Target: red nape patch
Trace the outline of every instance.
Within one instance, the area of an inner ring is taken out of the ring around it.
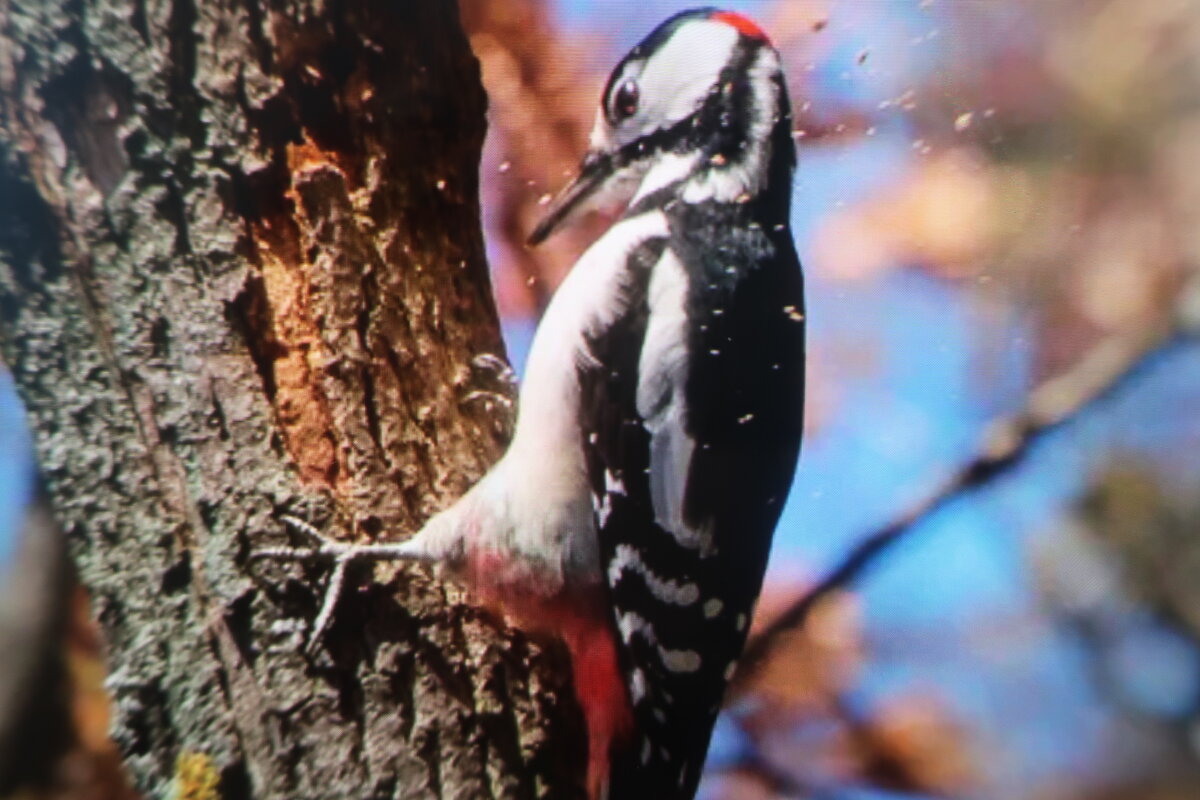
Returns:
[[[745,36],[769,43],[770,39],[758,25],[749,19],[735,12],[723,11],[716,11],[708,18],[732,26]]]

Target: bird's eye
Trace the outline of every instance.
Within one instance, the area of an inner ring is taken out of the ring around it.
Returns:
[[[640,97],[640,90],[635,80],[629,79],[620,86],[614,98],[613,109],[615,120],[620,121],[632,116],[637,111]]]

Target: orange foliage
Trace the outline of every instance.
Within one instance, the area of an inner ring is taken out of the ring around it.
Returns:
[[[500,263],[495,272],[495,288],[501,315],[530,317],[539,313],[571,264],[598,233],[596,224],[571,225],[534,250],[525,246],[525,239],[539,219],[548,196],[565,184],[582,157],[605,74],[587,59],[588,42],[563,37],[549,21],[548,3],[537,0],[509,0],[501,4],[487,0],[465,0],[461,4],[463,22],[481,66],[484,85],[489,97],[489,140],[484,153],[482,204],[490,221],[489,232],[500,237],[491,241]]]
[[[994,176],[988,172],[979,155],[967,149],[954,149],[916,162],[903,178],[856,206],[830,216],[818,232],[813,261],[820,264],[823,271],[844,280],[866,280],[898,265],[918,265],[949,278],[960,278],[977,273],[996,246],[996,217],[999,210]],[[1021,213],[1020,209],[1006,209],[1008,214]]]

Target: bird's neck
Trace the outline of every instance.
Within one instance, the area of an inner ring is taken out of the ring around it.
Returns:
[[[791,135],[791,118],[785,87],[776,71],[768,75],[760,74],[752,78],[748,101],[743,103],[738,112],[707,113],[709,126],[729,117],[737,125],[737,130],[716,130],[711,136],[677,152],[662,152],[644,175],[629,205],[630,215],[676,202],[695,204],[708,202],[725,203],[744,203],[767,194],[783,193],[790,198],[791,177],[795,161],[795,150]]]

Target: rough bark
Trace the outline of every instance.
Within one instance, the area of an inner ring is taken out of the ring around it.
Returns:
[[[43,476],[106,638],[116,737],[139,789],[154,796],[215,786],[221,797],[569,797],[577,794],[584,746],[559,650],[502,630],[418,567],[355,576],[328,635],[311,656],[301,647],[320,600],[324,569],[250,562],[253,548],[285,539],[280,514],[304,516],[338,535],[364,539],[400,536],[461,493],[497,455],[508,432],[503,380],[475,356],[501,352],[478,221],[477,172],[485,99],[453,3],[442,0],[346,0],[339,2],[144,0],[0,0],[0,317],[3,351],[29,412]]]

